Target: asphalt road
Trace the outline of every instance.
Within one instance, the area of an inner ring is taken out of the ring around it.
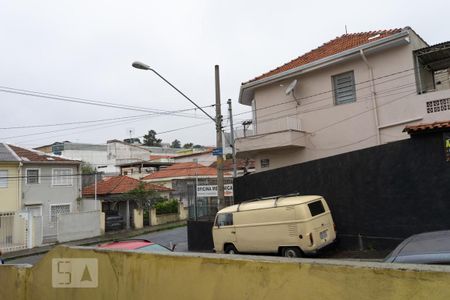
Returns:
[[[134,237],[132,239],[140,239],[138,238],[146,239],[159,244],[169,247],[171,243],[176,245],[175,252],[188,252],[187,243],[187,227],[185,226],[173,229],[156,232],[146,234]],[[41,255],[36,255],[19,258],[5,261],[8,264],[29,264],[33,265],[37,263],[45,254],[39,254]]]

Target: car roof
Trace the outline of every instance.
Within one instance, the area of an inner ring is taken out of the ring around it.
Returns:
[[[115,241],[97,246],[101,248],[114,249],[133,250],[137,249],[154,244],[154,243],[151,242],[147,240],[141,239],[143,240],[135,240]]]
[[[416,256],[422,256],[428,254],[441,254],[450,253],[450,230],[445,230],[443,231],[437,231],[418,234],[410,237],[405,240],[388,256],[387,261],[394,261],[398,257],[409,256],[411,257]]]

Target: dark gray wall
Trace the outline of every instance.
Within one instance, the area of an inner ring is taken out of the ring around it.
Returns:
[[[212,236],[212,232],[213,222],[211,221],[197,221],[189,220],[187,224],[188,246],[188,251],[199,251],[212,252],[214,247],[213,242]]]
[[[402,239],[412,234],[433,230],[450,229],[450,162],[445,162],[443,132],[418,135],[409,139],[309,162],[237,178],[234,183],[235,203],[254,198],[293,193],[323,195],[329,204],[340,237],[346,247],[359,247],[357,236],[361,234],[365,247],[384,249],[392,248]]]

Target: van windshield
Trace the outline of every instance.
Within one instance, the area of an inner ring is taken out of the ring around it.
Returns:
[[[216,219],[216,223],[215,225],[220,227],[221,226],[228,226],[233,225],[233,216],[231,213],[227,213],[225,214],[218,214]]]
[[[325,212],[325,209],[321,200],[317,200],[319,201],[312,202],[308,204],[309,209],[312,217],[316,216],[317,215],[321,214]]]

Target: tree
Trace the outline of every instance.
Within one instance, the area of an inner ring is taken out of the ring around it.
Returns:
[[[183,145],[183,148],[186,149],[191,149],[193,147],[193,143],[187,143]]]
[[[197,144],[198,145],[194,145],[193,148],[198,149],[205,148],[201,145]]]
[[[153,146],[160,147],[161,145],[162,139],[157,139],[156,137],[156,133],[154,130],[150,130],[149,129],[148,134],[144,135],[143,140],[143,144],[147,146]]]
[[[163,199],[160,194],[156,191],[146,188],[145,183],[141,182],[137,188],[126,193],[121,196],[125,199],[133,201],[139,209],[149,209],[157,202],[162,200]]]
[[[90,164],[86,162],[82,162],[81,165],[81,173],[84,175],[89,174],[93,174],[95,171],[94,167]]]
[[[176,140],[172,141],[171,146],[171,148],[181,148],[181,143],[178,139],[174,139]]]
[[[86,162],[82,162],[81,166],[82,180],[82,187],[85,187],[94,184],[95,178],[94,179],[95,168],[90,164]],[[101,174],[97,179],[101,180]]]

